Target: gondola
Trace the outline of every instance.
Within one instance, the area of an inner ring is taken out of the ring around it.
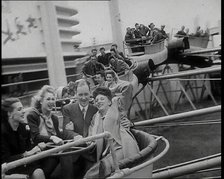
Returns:
[[[165,138],[160,136],[161,137],[154,136],[145,132],[134,129],[130,129],[132,133],[136,139],[139,147],[140,148],[140,152],[130,158],[126,158],[120,161],[116,161],[116,157],[113,157],[115,167],[116,170],[111,172],[110,176],[106,177],[116,177],[118,174],[124,176],[119,178],[131,177],[137,178],[148,177],[152,176],[153,163],[165,155],[168,150],[169,146],[169,142]],[[28,164],[46,157],[62,157],[66,155],[78,155],[89,150],[93,148],[93,142],[85,147],[82,145],[87,143],[85,142],[96,140],[103,137],[109,139],[110,141],[111,137],[110,133],[104,132],[105,133],[98,134],[94,136],[84,138],[78,141],[68,141],[64,144],[60,146],[55,146],[52,144],[47,144],[48,150],[45,150],[39,153],[29,157],[20,159],[9,163],[2,164],[2,179],[9,179],[15,178],[13,179],[23,178],[24,179],[28,177],[25,175],[20,175],[16,174],[10,175],[4,175],[9,170],[19,166]],[[156,156],[154,155],[158,145],[157,141],[161,139],[164,141],[166,145],[162,152]],[[111,151],[113,156],[113,145],[111,145]],[[81,145],[83,147],[78,147]]]

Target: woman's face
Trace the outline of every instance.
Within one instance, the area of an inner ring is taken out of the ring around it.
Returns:
[[[22,123],[26,122],[25,121],[24,117],[25,113],[24,108],[21,102],[17,102],[13,104],[12,103],[13,110],[10,114],[12,119],[15,121]]]
[[[112,75],[113,74],[107,74],[106,77],[106,79],[110,85],[112,83],[114,79]]]
[[[107,112],[108,109],[111,104],[111,101],[107,98],[109,97],[100,94],[96,96],[95,100],[95,104],[99,111],[100,112]]]
[[[46,92],[44,97],[41,102],[42,106],[42,110],[43,109],[47,111],[52,111],[52,110],[55,105],[55,97],[53,93]]]

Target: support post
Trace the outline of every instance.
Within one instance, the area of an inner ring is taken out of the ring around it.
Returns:
[[[42,1],[37,5],[39,5],[41,14],[41,19],[43,32],[44,42],[45,50],[46,48],[47,60],[48,72],[50,81],[50,85],[56,87],[63,86],[67,85],[67,81],[66,77],[65,68],[62,49],[59,33],[57,20],[56,9],[52,1]]]
[[[123,45],[123,41],[121,25],[121,20],[119,8],[119,4],[118,0],[110,0],[109,3],[110,14],[112,29],[112,35],[114,43],[116,43],[118,46],[118,50],[122,50],[122,51],[125,49],[122,49]]]

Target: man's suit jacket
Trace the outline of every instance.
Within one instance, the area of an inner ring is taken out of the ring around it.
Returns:
[[[93,60],[89,60],[91,61],[86,62],[83,67],[82,72],[86,75],[90,75],[92,76],[97,75],[95,74],[99,71],[104,71],[104,66],[103,64],[98,62],[99,61],[93,62]]]
[[[74,132],[78,135],[83,135],[81,136],[86,137],[88,134],[88,129],[89,127],[93,116],[98,110],[94,105],[90,104],[89,105],[85,115],[85,119],[84,120],[83,115],[78,102],[74,103],[73,103],[65,105],[62,110],[63,118],[63,130],[65,130],[65,126],[71,121],[73,122],[74,127],[74,131],[70,131],[70,132]]]

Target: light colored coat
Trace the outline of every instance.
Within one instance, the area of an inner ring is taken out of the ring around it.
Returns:
[[[115,97],[113,99],[112,105],[108,110],[104,120],[98,111],[93,118],[93,119],[89,128],[89,136],[98,134],[103,132],[106,131],[110,132],[114,140],[115,151],[118,151],[118,149],[122,149],[123,155],[118,158],[118,160],[132,156],[139,152],[139,148],[135,139],[133,135],[120,124],[120,114],[118,108],[119,98]],[[97,160],[101,160],[100,159],[107,148],[105,149],[103,145],[103,139],[96,141],[97,149]]]

